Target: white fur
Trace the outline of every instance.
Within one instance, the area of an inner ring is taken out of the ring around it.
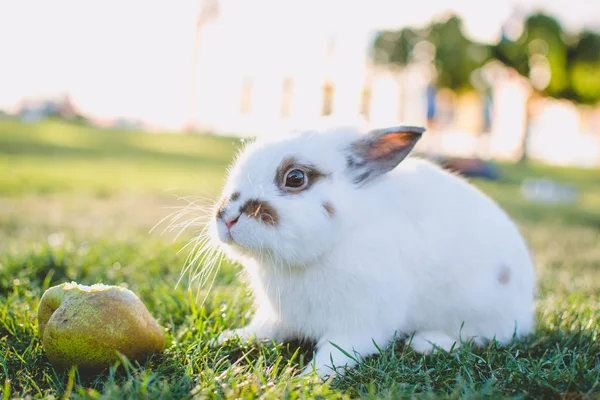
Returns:
[[[224,333],[221,340],[237,335],[246,340],[252,337],[279,341],[299,337],[315,340],[318,344],[313,366],[322,377],[331,373],[331,356],[336,367],[356,364],[330,343],[365,357],[376,352],[376,345],[384,348],[396,334],[412,336],[411,346],[418,352],[429,352],[436,346],[445,350],[471,339],[480,344],[495,337],[502,345],[531,332],[533,324],[534,271],[527,247],[516,226],[492,200],[462,179],[424,160],[409,157],[391,171],[360,187],[351,182],[346,164],[349,144],[362,136],[348,128],[321,132],[307,132],[248,145],[235,162],[224,190],[225,196],[238,191],[241,197],[227,206],[224,219],[234,218],[246,200],[255,198],[269,202],[280,214],[279,226],[271,226],[243,215],[228,233],[222,220],[214,218],[211,229],[228,255],[242,264],[247,272],[255,295],[256,316],[247,327]],[[314,165],[329,175],[301,194],[281,195],[274,183],[275,172],[282,160],[291,156]],[[331,217],[322,206],[326,202],[334,206],[335,212]]]

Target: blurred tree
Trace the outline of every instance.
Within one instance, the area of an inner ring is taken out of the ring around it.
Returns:
[[[405,65],[409,63],[413,55],[413,51],[415,46],[421,39],[419,32],[410,28],[404,28],[399,31],[382,31],[377,37],[374,44],[375,48],[374,62],[381,64],[385,64],[392,63],[400,65]]]
[[[462,30],[462,20],[456,16],[452,16],[445,21],[433,23],[426,31],[426,40],[433,44],[436,50],[435,55],[435,65],[438,72],[438,78],[437,85],[440,87],[448,88],[458,91],[472,88],[470,77],[472,72],[489,60],[491,52],[488,46],[479,43],[473,42],[464,36]]]
[[[431,43],[435,48],[434,63],[438,73],[437,87],[448,88],[458,91],[472,88],[470,80],[471,73],[490,59],[491,51],[488,46],[473,42],[464,36],[462,29],[462,20],[453,14],[446,20],[434,23],[422,29],[403,28],[399,31],[385,31],[380,33],[375,42],[375,62],[384,64],[388,63],[401,65],[405,65],[419,58],[418,45],[423,41]]]
[[[600,101],[600,34],[592,32],[584,32],[576,37],[570,37],[555,18],[543,13],[536,13],[526,18],[520,37],[513,41],[504,36],[496,46],[487,46],[470,40],[462,34],[462,21],[458,16],[452,15],[444,21],[434,22],[422,29],[404,28],[398,31],[383,31],[376,37],[374,59],[376,63],[406,65],[416,59],[419,42],[427,41],[435,47],[435,56],[434,61],[438,76],[436,86],[456,90],[471,89],[471,73],[490,59],[494,58],[513,68],[522,75],[529,78],[533,87],[543,95],[559,98],[566,98],[577,102],[594,104]]]
[[[577,43],[569,49],[567,56],[568,70],[571,86],[566,96],[576,101],[583,103],[594,104],[600,101],[600,34],[593,32],[583,32],[579,37]]]
[[[568,35],[554,17],[540,12],[526,17],[520,36],[515,40],[509,39],[504,33],[499,43],[493,46],[488,46],[471,41],[462,34],[462,20],[454,14],[444,21],[434,22],[422,29],[405,28],[398,31],[383,31],[375,41],[375,62],[405,65],[419,59],[419,45],[426,41],[435,47],[434,63],[437,71],[437,87],[459,91],[473,88],[473,83],[481,81],[477,70],[493,57],[529,79],[534,90],[528,104],[526,127],[529,126],[530,109],[535,99],[544,96],[569,99],[576,102],[594,104],[600,102],[600,33],[586,32],[574,37]],[[523,162],[527,154],[526,144],[527,128],[522,140]],[[476,87],[480,92],[486,91],[486,86],[481,84]]]
[[[554,97],[565,97],[569,89],[569,75],[567,69],[567,56],[569,39],[559,23],[554,17],[542,13],[538,13],[528,17],[525,21],[523,31],[520,37],[514,42],[503,37],[499,44],[493,48],[494,57],[511,67],[530,79],[534,88],[546,95]]]
[[[519,39],[513,42],[503,37],[499,44],[493,48],[494,57],[530,79],[531,84],[535,90],[528,102],[527,119],[526,126],[529,125],[532,102],[541,95],[568,99],[576,102],[594,104],[600,101],[600,35],[590,32],[584,32],[577,38],[568,37],[557,20],[549,15],[539,13],[529,16],[525,21],[523,31]],[[521,143],[522,151],[521,161],[525,162],[527,158],[527,134],[525,134]]]
[[[497,45],[492,47],[492,54],[494,58],[500,61],[504,64],[513,68],[522,75],[527,76],[529,72],[528,57],[528,53],[521,50],[523,46],[516,42],[507,39],[503,36],[501,40]]]

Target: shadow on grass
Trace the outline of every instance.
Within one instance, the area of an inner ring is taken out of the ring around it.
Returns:
[[[217,153],[207,154],[193,154],[177,152],[164,152],[140,147],[122,140],[102,147],[82,147],[68,146],[39,141],[15,142],[4,142],[0,148],[0,153],[16,156],[32,156],[39,160],[56,158],[65,159],[83,159],[92,161],[96,159],[118,159],[130,161],[144,161],[170,163],[202,165],[213,167],[224,167],[230,162],[230,158]]]
[[[264,366],[268,368],[275,365],[276,367],[273,373],[277,375],[287,368],[293,368],[298,374],[312,360],[314,349],[315,351],[315,343],[308,341],[293,340],[283,343],[275,343],[271,341],[265,341],[258,343],[243,343],[234,339],[223,344],[216,352],[221,355],[220,362],[226,361],[226,364],[244,370],[252,369],[258,364],[264,361]],[[277,361],[281,359],[282,363]]]
[[[600,229],[600,210],[593,211],[579,207],[542,205],[541,204],[527,203],[519,199],[513,200],[504,199],[499,201],[506,210],[509,215],[517,220],[521,223],[526,222],[532,224],[538,224],[551,222],[571,226],[587,227],[593,229]]]
[[[380,355],[368,358],[365,362],[335,381],[334,387],[351,395],[368,397],[375,395],[380,398],[401,398],[423,395],[462,397],[474,396],[542,398],[559,398],[566,395],[576,398],[584,398],[600,391],[600,361],[598,357],[600,349],[593,331],[581,329],[577,331],[541,329],[536,334],[505,347],[501,346],[495,341],[484,347],[467,346],[447,352],[440,352],[425,356],[412,351],[404,341],[398,341],[384,350]]]

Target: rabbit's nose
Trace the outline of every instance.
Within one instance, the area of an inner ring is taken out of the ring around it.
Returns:
[[[231,229],[232,226],[236,224],[239,218],[239,216],[235,218],[228,221],[225,221],[225,223],[227,227],[227,229]]]

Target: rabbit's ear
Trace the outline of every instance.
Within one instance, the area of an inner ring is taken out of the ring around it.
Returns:
[[[371,180],[391,170],[399,164],[411,151],[424,132],[425,128],[413,126],[400,126],[383,129],[373,130],[363,137],[353,142],[349,148],[349,153],[347,157],[347,168],[353,180],[356,184],[361,184]]]

